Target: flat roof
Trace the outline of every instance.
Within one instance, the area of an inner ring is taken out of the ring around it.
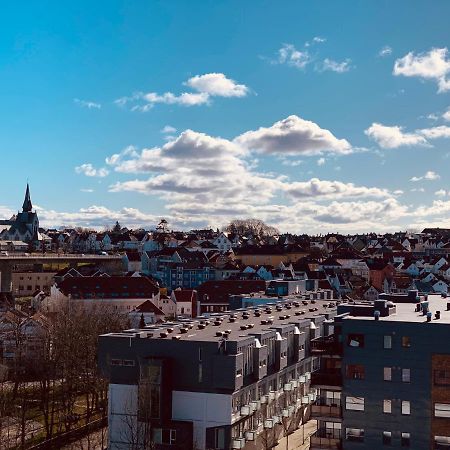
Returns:
[[[415,311],[416,303],[395,303],[396,311],[388,316],[380,317],[379,321],[398,322],[415,322],[419,323],[427,321],[427,318],[422,311],[418,312]],[[450,302],[450,298],[442,298],[440,294],[430,294],[427,299],[428,303],[428,309],[432,314],[432,318],[431,323],[439,324],[440,323],[450,324],[450,310],[447,310],[447,303]],[[357,316],[347,315],[344,320],[364,320],[373,321],[375,320],[373,316]],[[435,316],[436,311],[440,311],[440,319],[436,319]]]
[[[119,333],[110,333],[103,336],[118,337],[129,337],[139,333],[153,333],[153,336],[142,336],[157,340],[161,339],[160,334],[169,328],[173,329],[164,339],[170,339],[174,337],[182,341],[206,341],[217,342],[224,337],[217,332],[226,332],[229,341],[240,341],[248,339],[251,335],[271,331],[278,327],[289,325],[307,319],[311,320],[320,316],[324,317],[326,313],[335,315],[337,311],[336,300],[325,300],[321,299],[313,300],[291,299],[283,301],[275,299],[273,303],[262,305],[258,307],[246,308],[220,313],[212,313],[207,317],[201,316],[194,319],[185,319],[181,321],[148,326],[144,329],[132,329]],[[186,328],[187,332],[180,332],[181,328]],[[243,318],[244,314],[248,314],[248,318]],[[266,322],[272,319],[272,323]],[[240,328],[246,326],[245,330]]]

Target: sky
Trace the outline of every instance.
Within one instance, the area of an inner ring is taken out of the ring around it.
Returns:
[[[194,0],[148,1],[18,1],[3,4],[0,25],[0,143],[2,174],[0,178],[0,217],[9,218],[22,204],[26,182],[30,182],[32,199],[43,226],[79,225],[101,228],[118,220],[125,226],[151,228],[164,217],[173,229],[221,227],[234,218],[259,218],[285,232],[312,234],[330,232],[354,233],[418,230],[426,226],[450,227],[450,26],[450,2],[443,0],[430,1],[403,0],[291,1]]]

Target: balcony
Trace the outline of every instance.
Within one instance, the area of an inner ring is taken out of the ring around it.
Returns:
[[[341,437],[340,430],[324,429],[319,429],[310,437],[310,449],[313,450],[331,449],[332,450],[341,450],[342,448]]]
[[[335,369],[321,369],[311,374],[311,386],[325,386],[342,387],[342,375],[340,367]]]
[[[316,338],[311,340],[311,354],[318,356],[321,355],[327,355],[342,356],[343,352],[343,347],[342,343],[336,342],[334,334],[329,336],[324,336]]]
[[[339,419],[343,418],[342,417],[342,411],[341,406],[335,405],[327,405],[313,404],[311,407],[311,416],[315,418]]]

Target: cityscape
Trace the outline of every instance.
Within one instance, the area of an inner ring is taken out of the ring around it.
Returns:
[[[343,1],[158,1],[63,2],[45,1],[5,5],[0,20],[0,77],[3,81],[0,224],[0,450],[378,450],[389,448],[421,450],[450,448],[450,190],[447,174],[450,167],[450,4],[444,1]]]

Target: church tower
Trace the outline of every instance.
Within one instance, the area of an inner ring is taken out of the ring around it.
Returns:
[[[23,204],[23,212],[32,212],[32,204],[30,195],[29,184],[27,183],[25,198]]]

